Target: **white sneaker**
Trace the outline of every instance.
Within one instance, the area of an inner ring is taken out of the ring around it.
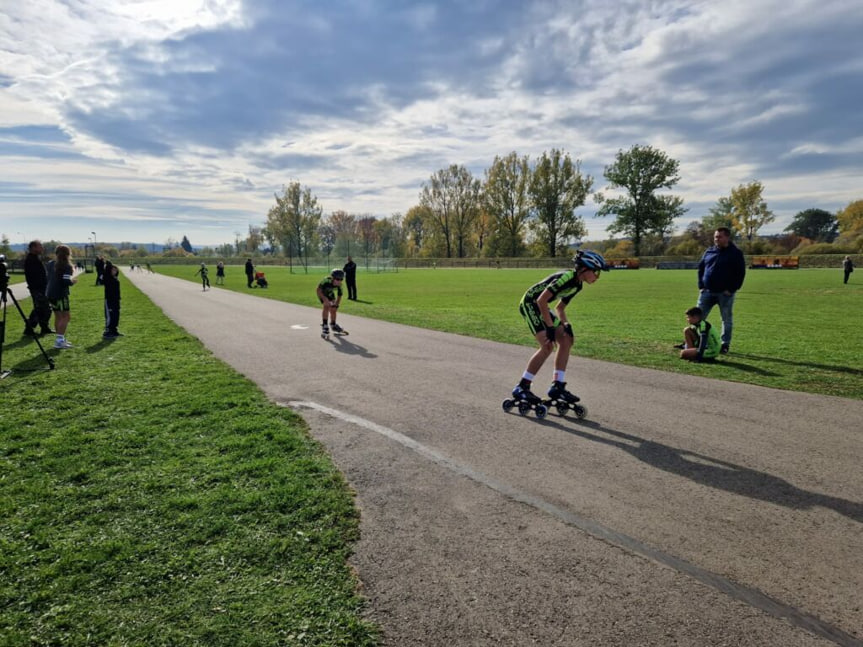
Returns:
[[[55,342],[54,347],[56,349],[69,349],[74,347],[68,340],[59,340]]]

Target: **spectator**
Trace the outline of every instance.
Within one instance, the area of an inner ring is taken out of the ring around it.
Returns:
[[[745,262],[743,254],[731,241],[731,231],[725,227],[719,227],[714,234],[714,245],[705,251],[698,265],[698,286],[700,293],[697,305],[702,310],[704,319],[708,317],[713,306],[718,304],[722,321],[721,347],[720,352],[724,354],[729,352],[733,328],[733,308],[736,292],[742,287],[745,276]]]
[[[351,256],[347,256],[347,263],[343,266],[348,293],[348,299],[357,301],[356,271],[357,267]]]
[[[71,263],[71,251],[69,247],[61,244],[55,248],[55,259],[49,262],[47,270],[48,279],[46,291],[46,295],[54,312],[56,337],[54,349],[68,349],[74,347],[66,338],[65,334],[71,317],[70,312],[70,301],[69,297],[70,287],[77,282]]]
[[[99,255],[96,259],[94,263],[95,268],[96,280],[95,285],[99,286],[103,284],[103,278],[105,263],[103,256]],[[134,263],[131,268],[134,269]]]
[[[225,273],[225,267],[224,262],[220,260],[217,264],[217,268],[216,285],[224,285]]]
[[[44,251],[41,241],[37,239],[30,242],[28,246],[28,253],[25,259],[24,266],[26,282],[31,296],[33,309],[27,320],[24,333],[27,336],[35,336],[37,323],[40,329],[39,335],[44,335],[53,333],[50,327],[51,309],[46,293],[48,279],[46,270],[41,258]]]
[[[697,362],[713,362],[720,351],[721,343],[717,329],[704,319],[702,310],[696,306],[688,309],[685,313],[688,325],[684,330],[684,344],[676,347],[681,349],[680,358]]]
[[[247,287],[250,288],[255,287],[253,286],[254,274],[254,266],[252,262],[251,258],[247,258],[245,265],[245,272],[247,279]]]
[[[851,273],[852,273],[854,268],[853,263],[850,256],[845,256],[843,261],[844,279],[844,284],[847,284]]]
[[[117,329],[120,317],[120,285],[118,277],[119,273],[119,268],[107,260],[104,269],[103,281],[105,294],[105,329],[103,333],[103,339],[114,339],[123,335]]]

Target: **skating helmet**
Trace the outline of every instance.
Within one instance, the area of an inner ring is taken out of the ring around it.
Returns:
[[[576,270],[583,268],[591,269],[598,273],[601,271],[607,271],[609,268],[604,259],[603,256],[596,252],[588,250],[579,250],[573,260],[575,265]]]
[[[336,280],[343,280],[345,275],[344,271],[340,269],[333,269],[331,273],[332,278]]]
[[[202,262],[201,265],[202,268],[205,267],[205,263]]]

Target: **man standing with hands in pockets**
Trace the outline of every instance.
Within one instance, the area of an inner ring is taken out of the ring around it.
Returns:
[[[697,306],[703,311],[703,319],[707,318],[713,306],[718,304],[722,321],[721,344],[720,352],[725,354],[729,353],[733,327],[733,306],[736,293],[742,286],[745,276],[745,261],[742,251],[731,242],[731,230],[726,227],[719,227],[714,234],[714,245],[705,251],[698,265],[698,285],[700,292]]]

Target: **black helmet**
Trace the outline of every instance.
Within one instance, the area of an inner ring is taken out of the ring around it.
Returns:
[[[332,278],[338,280],[343,280],[345,275],[344,271],[340,269],[333,269],[331,273]]]

